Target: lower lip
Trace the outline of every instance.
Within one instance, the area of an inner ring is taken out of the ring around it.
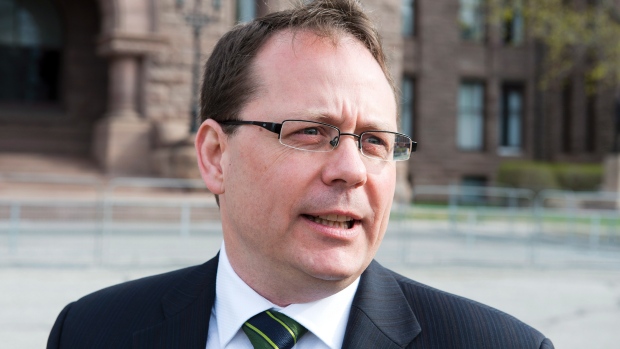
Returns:
[[[355,221],[353,227],[349,229],[343,229],[325,225],[316,222],[305,216],[302,216],[305,221],[310,224],[313,229],[322,235],[333,239],[346,240],[351,240],[355,238],[360,232],[359,225],[361,224],[357,221]]]

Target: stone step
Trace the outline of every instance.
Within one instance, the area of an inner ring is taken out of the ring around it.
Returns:
[[[152,183],[153,179],[126,179],[119,183],[117,179],[102,172],[92,160],[84,157],[28,153],[24,154],[0,152],[0,200],[60,200],[100,200],[105,191],[106,196],[121,199],[152,200],[172,200],[210,202],[214,200],[213,196],[199,180],[194,180],[190,183],[182,181],[159,179],[155,179],[159,183]]]
[[[86,126],[40,125],[30,125],[27,127],[20,125],[3,124],[0,128],[0,149],[5,152],[48,154],[52,156],[60,154],[76,157],[86,157],[90,155],[91,151],[92,132],[91,127]]]
[[[100,170],[93,160],[84,156],[56,155],[52,154],[30,153],[4,152],[0,152],[0,174],[5,173],[35,173],[37,174],[78,175],[101,176],[102,174]]]

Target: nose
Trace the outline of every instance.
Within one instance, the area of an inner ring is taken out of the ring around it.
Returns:
[[[358,142],[356,137],[348,137],[342,138],[342,136],[348,134],[341,134],[340,138],[334,140],[338,144],[336,148],[330,152],[326,153],[327,158],[322,171],[322,181],[328,185],[344,185],[348,187],[357,187],[363,185],[367,179],[367,170],[360,151],[358,147]]]

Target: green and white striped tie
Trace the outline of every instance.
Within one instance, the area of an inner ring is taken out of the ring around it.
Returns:
[[[268,310],[254,316],[245,322],[242,328],[250,340],[255,349],[290,349],[296,344],[300,337],[306,333],[307,329],[294,320],[283,314],[272,310]]]

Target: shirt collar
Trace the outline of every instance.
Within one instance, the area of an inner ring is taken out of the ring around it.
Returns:
[[[314,302],[299,304],[292,304],[284,308],[275,305],[257,293],[244,282],[236,273],[231,266],[227,256],[224,244],[222,243],[216,279],[216,298],[214,306],[220,343],[224,347],[228,344],[240,329],[244,322],[251,317],[263,311],[270,309],[275,309],[296,320],[331,348],[341,348],[343,341],[352,302],[359,283],[359,277],[349,286],[336,294]]]

